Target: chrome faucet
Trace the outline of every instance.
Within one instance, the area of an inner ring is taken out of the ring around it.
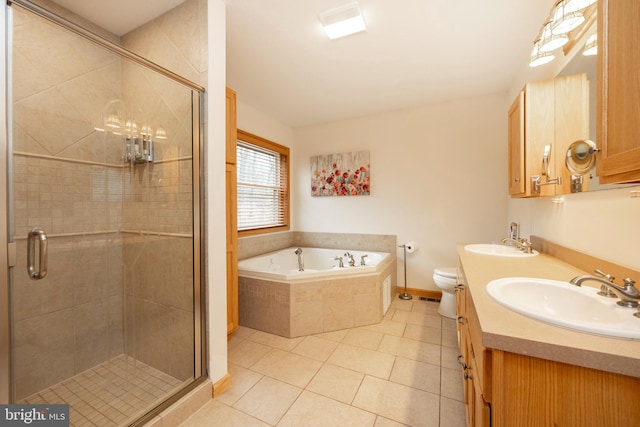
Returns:
[[[604,278],[586,275],[577,276],[570,280],[570,283],[577,286],[581,286],[583,282],[589,280],[598,282],[602,285],[606,286],[621,300],[617,302],[617,304],[625,307],[636,308],[639,306],[640,296],[640,291],[634,287],[635,281],[629,278],[624,278],[624,287],[621,287],[610,281]]]
[[[348,258],[349,265],[350,267],[354,267],[355,265],[355,261],[354,256],[347,251],[344,255],[345,256]]]
[[[527,253],[533,253],[532,243],[527,239],[525,238],[521,238],[515,239],[511,237],[508,237],[501,239],[501,243],[505,244],[509,244],[510,243],[514,245],[519,249]]]
[[[302,248],[298,247],[294,252],[296,254],[298,258],[297,263],[298,261],[298,271],[304,271],[304,263],[302,255]]]
[[[339,261],[339,265],[338,266],[339,268],[343,268],[344,267],[343,258],[341,257],[335,257],[334,260]]]
[[[366,266],[366,263],[365,258],[369,256],[366,254],[361,256],[361,260],[360,265],[362,266]]]

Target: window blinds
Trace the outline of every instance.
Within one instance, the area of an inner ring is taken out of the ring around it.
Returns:
[[[286,157],[276,152],[241,141],[237,141],[237,218],[239,231],[252,229],[282,226],[286,224]]]

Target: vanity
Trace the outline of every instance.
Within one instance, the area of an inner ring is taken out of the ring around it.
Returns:
[[[531,277],[566,281],[597,268],[614,269],[618,267],[604,261],[600,264],[590,265],[599,261],[587,255],[532,237],[532,241],[540,254],[534,257],[504,257],[479,254],[465,250],[463,245],[458,246],[457,322],[460,354],[459,361],[463,371],[467,426],[511,427],[516,426],[590,426],[599,427],[640,426],[640,340],[614,338],[581,332],[549,324],[521,315],[498,304],[486,293],[486,285],[493,280],[505,277]],[[640,273],[619,267],[615,275],[635,274],[634,278],[640,277]],[[629,316],[633,316],[634,309],[629,309]]]

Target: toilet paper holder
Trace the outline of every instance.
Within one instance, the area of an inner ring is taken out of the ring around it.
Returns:
[[[406,261],[407,253],[413,253],[417,247],[416,242],[408,242],[397,247],[403,247],[404,257],[403,255],[404,277],[404,293],[399,294],[399,298],[405,300],[411,300],[412,296],[407,292],[407,270]]]

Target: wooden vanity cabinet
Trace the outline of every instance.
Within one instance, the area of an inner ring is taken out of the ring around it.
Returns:
[[[466,423],[467,427],[489,427],[491,423],[491,410],[490,403],[491,386],[490,366],[491,362],[490,353],[482,344],[477,318],[470,295],[467,294],[464,278],[459,278],[459,284],[456,288],[457,314],[457,321],[460,353],[459,362],[462,368],[463,385],[464,391]]]
[[[598,0],[598,96],[597,145],[601,149],[596,162],[598,175],[601,183],[640,182],[640,81],[637,77],[640,66],[640,4],[639,0]]]
[[[536,82],[528,83],[518,95],[509,110],[508,119],[509,192],[512,197],[544,196],[571,193],[571,175],[566,168],[564,162],[569,144],[580,139],[589,139],[589,90],[586,74],[577,74]],[[546,169],[543,169],[543,156],[546,145],[551,145],[551,149],[548,168],[551,179],[562,177],[562,185],[541,185],[539,194],[534,194],[531,181],[531,176],[540,176],[542,184],[547,181]],[[588,183],[585,179],[583,190]]]

